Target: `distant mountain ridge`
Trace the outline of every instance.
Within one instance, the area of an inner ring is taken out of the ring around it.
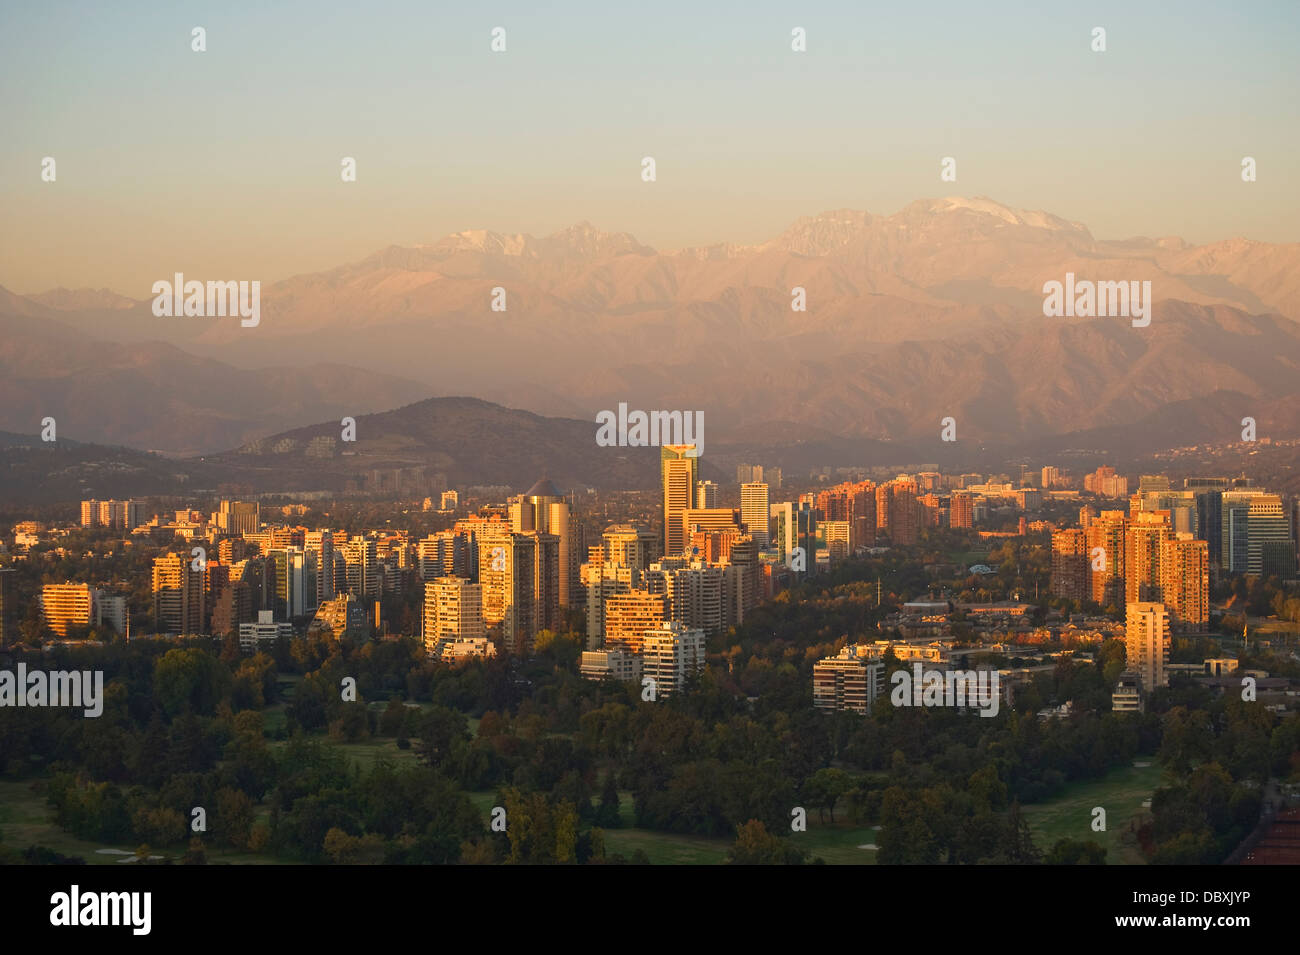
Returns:
[[[103,419],[88,436],[147,447],[212,451],[308,422],[381,410],[433,394],[470,394],[500,405],[583,422],[625,400],[632,408],[702,410],[717,440],[780,420],[856,442],[933,443],[942,417],[957,417],[960,438],[1006,446],[1096,430],[1126,442],[1133,422],[1160,420],[1161,409],[1178,406],[1188,429],[1217,427],[1218,415],[1198,404],[1229,393],[1263,409],[1274,429],[1290,427],[1300,367],[1300,247],[1232,239],[1196,247],[1174,237],[1097,240],[1083,223],[978,197],[917,200],[891,216],[841,209],[799,219],[771,240],[660,252],[625,234],[581,223],[545,236],[468,229],[416,247],[391,246],[354,263],[263,285],[261,324],[253,330],[227,319],[155,318],[146,301],[127,308],[113,293],[58,290],[28,299],[0,290],[0,310],[12,335],[0,398],[0,426],[21,430],[39,410],[66,399],[66,413]],[[1094,281],[1151,281],[1156,308],[1150,328],[1134,329],[1123,319],[1044,318],[1042,285],[1067,274]],[[70,334],[116,343],[64,362],[48,339]],[[197,387],[168,390],[164,368],[170,364]],[[791,310],[796,286],[806,293],[807,311]],[[49,325],[39,349],[23,333]],[[504,290],[506,310],[491,310],[496,288]]]

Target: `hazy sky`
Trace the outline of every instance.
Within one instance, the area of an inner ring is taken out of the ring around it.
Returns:
[[[799,216],[845,206],[889,214],[917,198],[983,194],[1015,207],[1046,210],[1087,224],[1097,237],[1180,235],[1197,243],[1241,235],[1270,242],[1300,240],[1299,2],[1124,2],[649,3],[225,2],[3,4],[0,8],[0,285],[27,294],[58,286],[105,286],[142,299],[161,277],[277,279],[358,259],[390,243],[415,244],[470,227],[544,234],[583,219],[661,248],[770,238]],[[942,156],[957,158],[957,182],[938,180]],[[358,182],[340,182],[343,156],[357,158]],[[507,28],[507,53],[488,49],[494,26]],[[1258,161],[1258,182],[1241,182],[1241,157]],[[791,52],[791,28],[806,28],[808,52]],[[657,160],[658,182],[641,182],[640,160]],[[194,26],[207,29],[207,53],[190,51]],[[1094,26],[1107,28],[1107,52],[1089,49]],[[40,181],[44,156],[57,160],[57,183]]]

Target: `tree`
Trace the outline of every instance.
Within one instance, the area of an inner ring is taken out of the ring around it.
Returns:
[[[835,823],[834,811],[838,800],[852,788],[852,780],[843,770],[832,768],[821,768],[805,782],[803,790],[808,801],[818,809],[820,818],[824,818],[824,814],[829,814],[831,824]]]
[[[254,813],[252,800],[242,791],[229,788],[223,788],[217,791],[217,799],[216,812],[212,821],[213,838],[220,843],[242,851],[247,848]]]
[[[1212,737],[1209,714],[1204,711],[1189,711],[1185,706],[1174,706],[1165,716],[1162,741],[1158,756],[1159,761],[1178,775],[1185,775],[1193,764],[1208,757]]]
[[[595,818],[595,824],[604,828],[616,828],[622,825],[620,810],[620,802],[615,779],[615,775],[612,771],[606,774],[604,786]]]
[[[1045,860],[1046,864],[1053,865],[1104,865],[1107,853],[1106,848],[1091,840],[1076,840],[1064,837],[1053,845]]]
[[[769,833],[760,820],[750,820],[737,826],[737,838],[727,855],[727,864],[736,865],[800,865],[807,863],[809,852],[797,848],[781,837]]]
[[[324,854],[335,864],[378,864],[383,861],[383,841],[381,837],[372,833],[358,837],[349,834],[340,828],[335,827],[328,830],[323,841]]]
[[[171,649],[155,662],[153,682],[154,697],[168,717],[175,717],[188,707],[198,714],[211,714],[220,700],[225,696],[230,683],[230,674],[213,654],[197,648]]]
[[[182,864],[187,865],[203,865],[207,863],[205,847],[199,836],[195,835],[190,838],[189,846],[185,854],[182,858]]]

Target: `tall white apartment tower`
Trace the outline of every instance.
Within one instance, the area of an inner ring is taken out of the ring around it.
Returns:
[[[770,515],[769,492],[768,484],[761,482],[750,482],[741,485],[741,521],[755,541],[762,548],[767,547],[770,541],[769,522]]]

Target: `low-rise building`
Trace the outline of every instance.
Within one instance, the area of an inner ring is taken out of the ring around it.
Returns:
[[[273,645],[281,637],[292,638],[293,630],[291,623],[274,621],[273,612],[268,610],[259,610],[257,622],[247,622],[239,624],[239,640],[241,649],[245,652],[254,652],[266,645]]]
[[[594,680],[613,679],[625,682],[639,682],[642,674],[642,661],[639,656],[623,648],[610,648],[601,650],[584,651],[581,658],[580,673],[585,678]]]

